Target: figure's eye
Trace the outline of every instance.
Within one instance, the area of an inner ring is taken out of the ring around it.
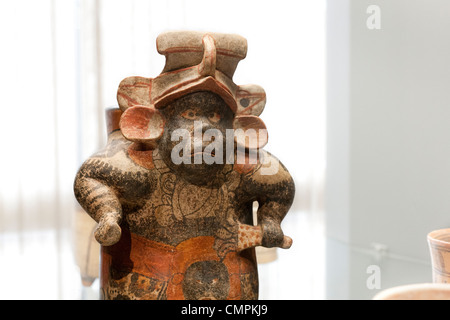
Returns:
[[[195,111],[191,109],[189,109],[187,110],[181,114],[182,117],[186,119],[192,120],[196,120],[197,119],[197,115]]]
[[[216,112],[212,112],[208,113],[208,118],[211,122],[215,123],[219,122],[221,118],[220,116],[221,115]]]

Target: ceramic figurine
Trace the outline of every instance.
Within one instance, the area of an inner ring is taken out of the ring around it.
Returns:
[[[258,277],[254,246],[290,248],[292,239],[284,235],[280,225],[292,203],[295,191],[294,183],[287,169],[272,155],[262,149],[268,140],[265,125],[259,117],[265,105],[266,97],[263,89],[255,85],[237,86],[232,79],[237,63],[246,56],[247,44],[245,39],[237,35],[183,31],[162,33],[157,39],[157,51],[166,57],[165,67],[157,78],[127,77],[119,85],[117,96],[120,109],[108,111],[108,141],[105,148],[92,156],[82,165],[75,179],[74,188],[77,200],[88,214],[98,223],[94,238],[101,244],[101,264],[100,281],[102,299],[258,299]],[[255,200],[258,204],[257,221],[253,221],[252,208]]]

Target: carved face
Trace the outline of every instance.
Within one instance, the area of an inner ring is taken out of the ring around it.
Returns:
[[[194,183],[202,183],[211,179],[212,175],[220,171],[225,163],[226,129],[233,129],[233,113],[221,97],[211,92],[203,91],[189,94],[173,102],[160,111],[166,120],[163,134],[159,143],[159,151],[167,166],[180,175]]]
[[[225,265],[217,261],[199,261],[201,262],[196,262],[189,266],[186,271],[183,283],[183,293],[186,299],[193,300],[223,300],[227,298],[230,288],[228,271]]]

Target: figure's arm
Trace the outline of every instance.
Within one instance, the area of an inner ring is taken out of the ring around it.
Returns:
[[[140,167],[123,154],[123,158],[117,155],[112,158],[94,156],[86,161],[79,170],[75,179],[74,188],[76,198],[83,208],[98,224],[95,234],[96,240],[103,245],[111,245],[120,240],[121,232],[120,226],[123,216],[123,207],[125,204],[128,209],[136,209],[143,205],[155,188],[155,177],[151,170]],[[125,172],[120,168],[124,166],[129,169]]]
[[[293,240],[283,234],[281,227],[281,223],[291,206],[295,195],[295,186],[292,178],[288,171],[275,157],[268,153],[263,151],[264,159],[264,163],[255,167],[253,171],[244,177],[244,186],[248,193],[254,195],[254,200],[258,201],[259,207],[257,213],[258,223],[258,227],[261,231],[261,245],[265,247],[276,247],[289,248]]]
[[[115,190],[109,186],[108,180],[104,179],[99,172],[98,165],[102,160],[93,161],[88,159],[80,169],[75,179],[74,188],[76,199],[87,213],[98,223],[95,233],[95,237],[98,242],[103,245],[111,245],[117,242],[120,238],[121,234],[120,223],[122,219],[122,207],[117,194]]]

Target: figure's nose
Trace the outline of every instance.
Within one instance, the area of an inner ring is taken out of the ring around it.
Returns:
[[[204,121],[204,120],[199,118],[199,120],[194,121],[194,127],[191,133],[191,143],[192,141],[191,149],[194,150],[198,150],[198,148],[204,149],[210,142],[205,141],[204,137],[204,133],[209,129],[213,128],[209,122]]]
[[[217,129],[206,117],[204,119],[202,118],[194,123],[194,130],[193,135],[194,133],[194,139],[202,138],[204,133],[209,130],[211,129],[215,130],[214,129],[218,130]]]
[[[212,122],[207,118],[209,117],[204,116],[200,116],[198,120],[199,124],[200,122],[201,132],[204,133],[210,129],[214,129],[215,127]]]
[[[192,154],[203,152],[211,143],[215,143],[214,147],[211,151],[211,155],[215,155],[217,151],[217,144],[222,145],[224,140],[223,137],[223,133],[213,124],[208,120],[201,120],[195,121],[194,129],[191,133],[191,150]]]

